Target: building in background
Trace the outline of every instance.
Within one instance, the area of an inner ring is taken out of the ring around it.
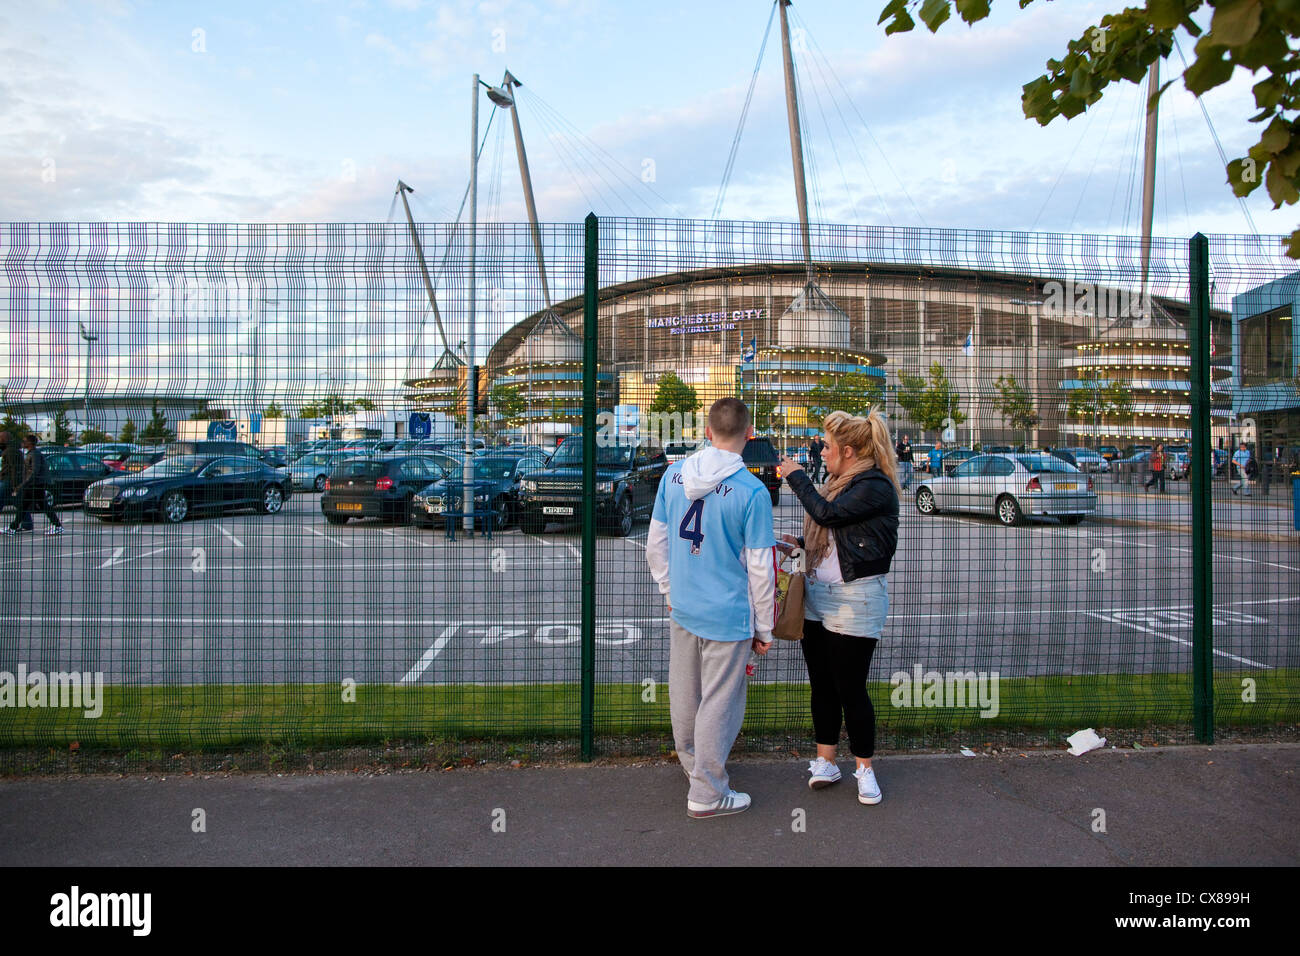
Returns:
[[[1233,404],[1232,442],[1246,441],[1260,459],[1289,461],[1292,455],[1300,452],[1300,348],[1294,332],[1294,317],[1300,302],[1300,271],[1257,287],[1234,297],[1232,301],[1232,319],[1234,330],[1232,345],[1232,365],[1236,387]]]

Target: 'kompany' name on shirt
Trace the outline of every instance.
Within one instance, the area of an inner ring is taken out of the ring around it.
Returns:
[[[727,496],[734,489],[730,486],[723,483],[719,483],[714,490],[718,494],[722,497]],[[671,483],[678,484],[683,484],[681,473],[677,472],[672,475]]]

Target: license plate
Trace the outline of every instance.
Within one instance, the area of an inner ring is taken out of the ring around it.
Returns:
[[[748,467],[748,471],[756,475],[761,473],[761,469],[757,467]]]
[[[542,513],[546,515],[558,515],[573,516],[574,510],[572,507],[546,506],[542,508]]]
[[[427,509],[428,513],[435,514],[442,513],[443,509],[443,503],[439,501],[440,502],[428,502]]]
[[[1077,490],[1078,485],[1077,482],[1063,482],[1054,484],[1054,490],[1065,491],[1072,491]]]
[[[363,504],[357,503],[338,503],[334,506],[336,511],[340,511],[359,512],[364,510]]]

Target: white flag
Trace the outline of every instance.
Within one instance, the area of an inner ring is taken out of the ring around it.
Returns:
[[[973,329],[970,330],[963,346],[963,352],[968,357],[972,355],[974,350],[973,337]]]

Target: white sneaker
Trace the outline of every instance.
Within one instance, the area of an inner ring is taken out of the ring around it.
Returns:
[[[880,803],[883,799],[881,791],[872,768],[860,765],[854,774],[858,785],[858,799],[861,804],[872,805]]]
[[[60,525],[54,525],[47,529],[45,533],[48,536],[55,536],[64,534],[64,528]]]
[[[738,813],[749,808],[751,801],[748,794],[731,790],[719,800],[713,803],[701,803],[688,800],[688,816],[695,818],[703,818]]]
[[[809,787],[814,790],[823,789],[841,780],[841,771],[835,763],[819,756],[816,760],[809,763],[809,770],[810,774]]]

